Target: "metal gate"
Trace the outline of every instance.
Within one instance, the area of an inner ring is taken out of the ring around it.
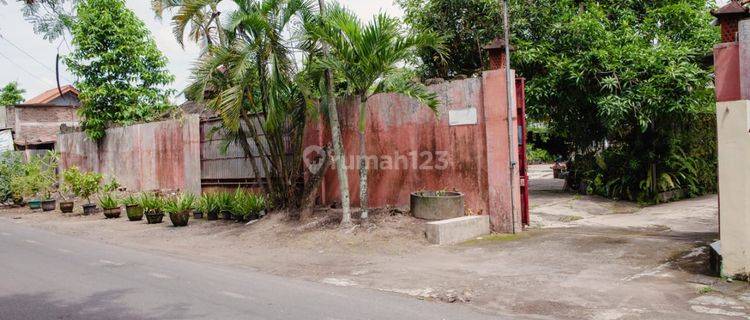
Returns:
[[[518,129],[518,151],[520,184],[521,212],[523,225],[529,225],[530,221],[529,200],[529,191],[528,184],[529,180],[528,175],[528,167],[526,151],[527,135],[526,110],[525,99],[525,78],[516,78],[515,88],[516,92],[517,123]]]

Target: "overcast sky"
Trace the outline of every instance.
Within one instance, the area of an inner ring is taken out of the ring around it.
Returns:
[[[25,98],[29,99],[44,91],[56,87],[55,75],[54,71],[57,48],[61,41],[50,43],[34,33],[31,25],[23,19],[20,10],[21,4],[14,0],[8,0],[8,6],[0,5],[0,42],[0,87],[11,81],[17,81],[21,87],[26,90]],[[179,46],[173,37],[168,16],[162,21],[157,20],[150,9],[149,0],[127,0],[128,7],[134,11],[138,17],[146,23],[156,41],[159,48],[169,60],[169,69],[175,75],[176,79],[172,86],[175,90],[182,90],[188,82],[190,69],[194,60],[198,55],[197,46],[187,43],[184,49]],[[374,14],[381,10],[395,16],[401,15],[400,9],[390,0],[339,0],[339,2],[347,6],[364,19],[368,19]],[[61,84],[68,84],[75,80],[66,70],[62,73]],[[69,53],[69,47],[62,43],[59,53],[64,54]]]

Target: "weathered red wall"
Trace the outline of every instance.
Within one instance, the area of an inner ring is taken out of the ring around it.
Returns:
[[[515,220],[516,230],[520,230],[520,193],[518,189],[518,170],[510,174],[509,157],[517,161],[517,145],[513,144],[514,152],[508,153],[508,133],[505,70],[486,71],[481,78],[473,78],[436,85],[430,88],[440,97],[441,103],[438,117],[426,107],[409,98],[393,94],[383,94],[372,97],[367,105],[367,155],[372,156],[397,158],[405,155],[411,164],[410,152],[427,153],[435,156],[444,152],[447,163],[445,170],[429,169],[403,165],[403,159],[398,169],[390,169],[382,162],[379,168],[369,168],[368,187],[371,207],[398,206],[408,206],[410,193],[421,190],[457,190],[466,194],[466,208],[475,214],[490,215],[494,231],[511,232]],[[352,203],[356,207],[359,202],[358,171],[355,165],[358,153],[357,112],[358,101],[354,99],[339,101],[339,109]],[[475,108],[477,113],[477,124],[449,126],[449,110]],[[322,202],[329,203],[339,200],[338,181],[335,169],[331,169],[326,175],[323,187]],[[307,143],[321,145],[330,141],[330,132],[322,132],[318,127],[308,131]],[[510,212],[510,198],[515,197],[516,205],[515,218]],[[514,191],[510,192],[510,178],[516,181]],[[424,164],[425,156],[420,156],[419,163]],[[513,141],[518,138],[514,129]]]
[[[108,129],[106,137],[98,144],[90,140],[81,132],[58,135],[57,149],[61,154],[61,169],[76,166],[85,171],[96,171],[104,174],[107,179],[114,177],[124,186],[133,191],[164,190],[181,190],[197,194],[201,193],[200,176],[200,151],[199,118],[194,114],[183,120],[174,120],[142,124],[125,127]]]
[[[741,100],[739,54],[739,43],[722,43],[714,47],[715,79],[716,98],[718,102]]]
[[[26,106],[22,105],[15,107],[12,115],[15,134],[15,143],[25,145],[26,143],[45,142],[53,142],[60,131],[60,125],[65,124],[73,125],[79,122],[75,107],[65,106],[48,106],[32,105]]]

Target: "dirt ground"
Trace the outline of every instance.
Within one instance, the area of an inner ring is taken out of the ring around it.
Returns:
[[[144,222],[130,222],[125,218],[106,220],[101,215],[87,216],[34,212],[24,209],[0,209],[0,218],[82,238],[197,260],[256,269],[263,272],[341,286],[355,286],[454,303],[464,303],[485,312],[539,319],[731,319],[750,318],[750,291],[746,283],[732,282],[707,276],[705,246],[717,238],[717,198],[712,196],[645,208],[632,204],[605,200],[597,197],[577,196],[560,191],[561,182],[550,178],[545,166],[535,166],[532,197],[532,227],[518,235],[491,235],[453,246],[435,246],[427,243],[423,234],[424,222],[394,210],[377,211],[370,226],[341,230],[333,219],[335,211],[319,211],[315,219],[326,222],[311,227],[287,220],[284,213],[276,213],[250,225],[222,221],[216,222],[192,220],[187,228],[172,228],[167,217],[161,225],[148,225]]]

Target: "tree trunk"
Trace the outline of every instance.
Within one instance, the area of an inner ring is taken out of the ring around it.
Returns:
[[[326,146],[324,149],[324,155],[322,159],[323,162],[317,172],[312,172],[305,186],[300,207],[299,219],[303,222],[309,220],[312,216],[315,200],[323,180],[325,173],[329,168],[331,164],[331,158],[329,155],[330,146]]]
[[[341,225],[344,226],[351,224],[350,202],[350,196],[348,180],[344,158],[342,141],[334,87],[333,75],[331,69],[326,69],[325,75],[326,80],[328,107],[329,122],[332,134],[334,155],[339,182],[342,210],[342,216]],[[322,43],[323,55],[326,56],[329,54],[328,44]],[[324,10],[324,0],[318,0],[321,15]]]
[[[360,179],[359,183],[360,193],[360,219],[365,222],[368,218],[368,194],[367,187],[368,163],[366,153],[366,142],[365,138],[366,128],[366,99],[363,95],[360,100],[359,117],[359,171]]]

